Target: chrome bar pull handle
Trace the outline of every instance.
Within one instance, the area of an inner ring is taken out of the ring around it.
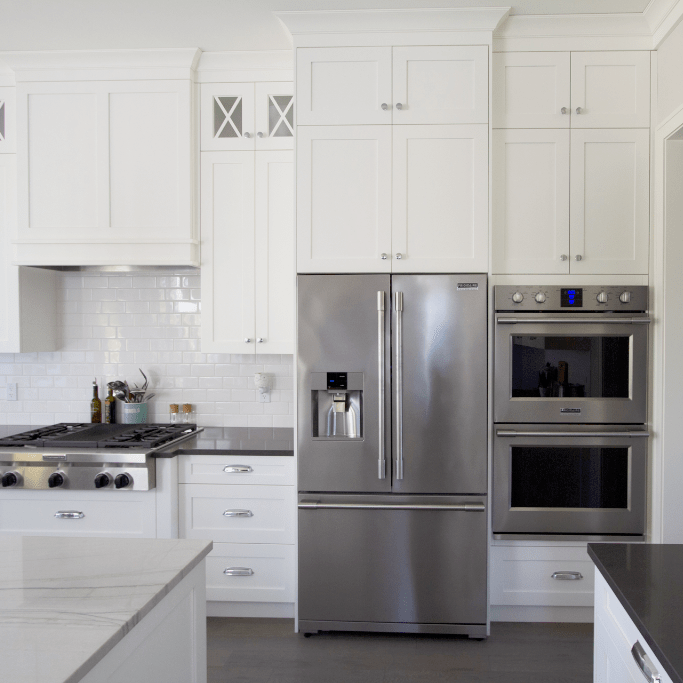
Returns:
[[[224,467],[223,471],[227,473],[248,473],[253,472],[253,468],[251,466],[239,465],[230,465],[225,467]]]
[[[223,516],[230,517],[254,517],[252,510],[242,509],[229,509],[224,511]]]
[[[403,369],[402,346],[402,325],[403,303],[403,292],[395,292],[395,299],[396,321],[396,368],[395,372],[396,386],[396,480],[402,480],[404,476],[403,465],[403,416],[402,412],[403,404]]]
[[[552,579],[561,580],[580,580],[584,578],[580,572],[572,571],[556,571],[551,576]]]
[[[244,567],[229,567],[224,570],[223,574],[230,576],[250,576],[254,574],[253,569]]]
[[[646,679],[652,683],[661,683],[661,677],[652,662],[639,642],[640,641],[636,641],[631,650],[632,655],[642,673]]]
[[[379,397],[378,402],[379,436],[378,477],[381,481],[386,478],[385,430],[384,424],[385,422],[385,295],[384,291],[377,291],[377,298],[378,322],[378,391]]]
[[[70,510],[63,510],[55,513],[54,517],[60,519],[81,519],[85,517],[84,513],[82,511]]]

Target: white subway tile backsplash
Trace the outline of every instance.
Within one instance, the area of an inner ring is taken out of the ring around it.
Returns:
[[[0,354],[0,424],[47,424],[55,422],[88,421],[93,379],[97,378],[100,398],[106,397],[106,382],[116,378],[141,385],[140,367],[147,373],[156,396],[150,404],[149,421],[168,421],[169,403],[193,403],[193,419],[203,426],[254,427],[293,427],[293,356],[273,354],[207,354],[201,352],[200,337],[201,296],[199,276],[170,272],[160,274],[144,273],[133,275],[92,275],[60,274],[58,284],[60,351],[50,353]],[[271,374],[271,403],[260,404],[253,381],[255,371]],[[18,384],[18,401],[4,401],[4,388],[9,381]]]

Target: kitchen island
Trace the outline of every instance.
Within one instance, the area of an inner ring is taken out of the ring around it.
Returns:
[[[609,683],[641,682],[644,673],[636,662],[632,651],[637,641],[652,664],[648,667],[657,671],[662,678],[648,678],[663,683],[683,683],[683,592],[680,587],[683,574],[683,545],[668,545],[629,543],[590,544],[587,551],[596,566],[594,680]]]
[[[0,558],[0,657],[3,683],[67,683],[136,682],[193,683],[206,681],[205,558],[212,548],[211,541],[185,540],[3,536]]]

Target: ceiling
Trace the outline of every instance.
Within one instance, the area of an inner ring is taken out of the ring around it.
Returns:
[[[289,49],[291,44],[288,33],[272,12],[286,10],[394,9],[418,8],[491,7],[512,6],[511,15],[641,13],[651,0],[477,0],[0,0],[0,46],[3,51],[24,50],[115,49],[198,47],[205,51],[242,50],[272,50]]]

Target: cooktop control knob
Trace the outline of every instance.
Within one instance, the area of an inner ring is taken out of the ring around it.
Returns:
[[[601,291],[597,296],[596,298],[599,303],[607,303],[608,299],[608,295],[605,291]]]
[[[9,487],[17,485],[19,481],[19,477],[17,473],[13,472],[6,472],[2,477],[1,481],[2,487]]]
[[[520,303],[523,301],[524,297],[522,293],[518,291],[517,291],[512,295],[512,299],[514,303]]]
[[[622,303],[629,303],[631,300],[631,292],[627,291],[624,291],[624,292],[620,294],[619,298]]]
[[[115,477],[114,483],[117,489],[128,487],[132,482],[132,478],[127,474],[120,474]]]
[[[54,488],[63,486],[65,480],[63,474],[55,472],[49,476],[48,480],[48,484],[49,488]]]
[[[546,301],[546,297],[545,293],[541,292],[538,292],[535,296],[535,301],[538,303],[543,303]]]
[[[94,483],[96,488],[101,488],[110,486],[111,480],[110,476],[106,473],[99,473],[95,478]]]

